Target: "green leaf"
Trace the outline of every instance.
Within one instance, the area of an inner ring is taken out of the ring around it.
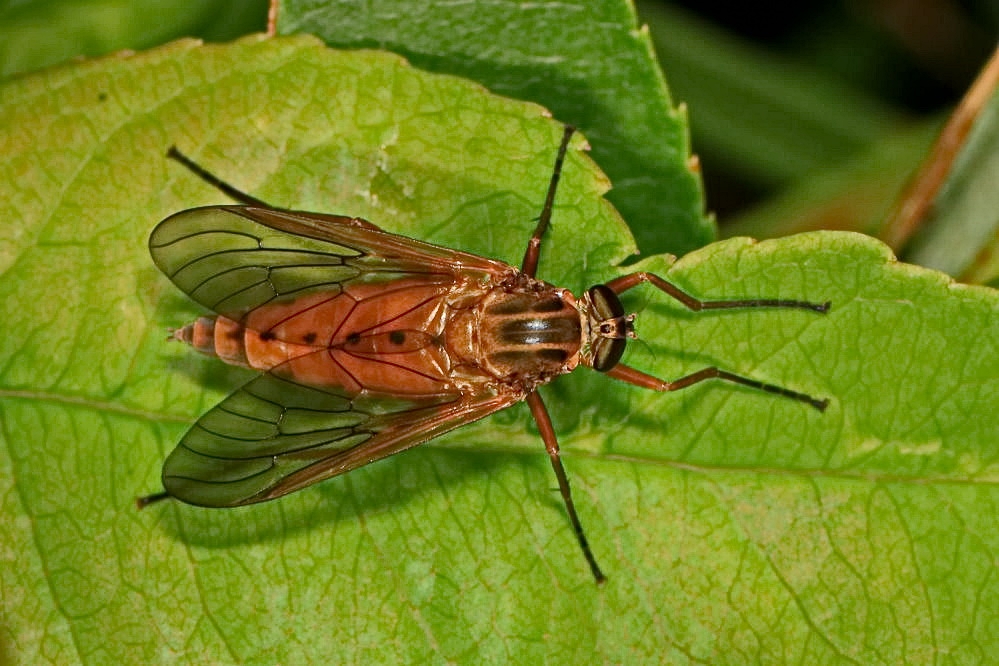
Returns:
[[[465,81],[420,72],[390,54],[332,52],[309,38],[204,47],[188,40],[133,57],[114,57],[23,77],[0,87],[0,312],[0,531],[0,659],[20,663],[382,663],[429,661],[608,663],[915,663],[984,661],[997,652],[997,436],[999,425],[995,291],[952,284],[942,274],[895,263],[883,246],[863,236],[823,232],[756,244],[738,238],[710,246],[675,263],[658,256],[643,263],[702,298],[777,297],[833,301],[829,315],[797,311],[689,313],[648,286],[626,294],[640,334],[624,361],[669,379],[711,364],[832,400],[826,413],[740,387],[706,383],[675,394],[654,394],[581,370],[544,388],[583,522],[609,582],[595,587],[567,523],[544,449],[523,405],[396,457],[270,503],[222,512],[168,503],[135,512],[134,496],[158,490],[159,466],[191,421],[251,376],[165,340],[166,331],[200,312],[154,268],[144,245],[152,225],[173,211],[226,199],[163,155],[174,143],[220,176],[276,205],[361,215],[391,230],[517,263],[540,210],[561,128],[537,106],[496,97]],[[576,290],[625,272],[613,267],[634,249],[624,224],[601,196],[608,182],[588,158],[572,150],[540,265],[543,278]]]
[[[521,3],[478,0],[456,3],[415,2],[411,0],[381,0],[373,9],[350,0],[283,0],[278,17],[278,31],[284,34],[302,32],[318,35],[328,44],[339,47],[373,47],[391,50],[408,58],[415,66],[430,71],[453,74],[480,82],[495,93],[543,104],[556,118],[581,128],[592,144],[594,157],[615,184],[609,198],[628,222],[644,255],[662,252],[685,253],[714,239],[714,223],[704,216],[703,193],[698,175],[691,171],[689,138],[685,112],[674,108],[654,56],[647,30],[638,27],[631,3],[624,0],[593,0],[550,3]]]
[[[90,0],[31,0],[0,3],[0,77],[35,70],[76,57],[101,55],[115,50],[147,48],[184,35],[217,40],[231,39],[248,32],[263,29],[266,21],[266,3],[259,0]]]

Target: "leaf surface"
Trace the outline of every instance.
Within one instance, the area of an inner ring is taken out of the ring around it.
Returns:
[[[628,222],[644,255],[660,252],[685,253],[714,239],[714,222],[705,217],[701,180],[689,162],[690,148],[685,112],[674,107],[655,58],[647,31],[637,23],[632,4],[621,0],[596,0],[528,3],[486,0],[447,3],[382,0],[372,7],[347,0],[282,0],[277,25],[279,33],[304,32],[320,36],[326,43],[336,47],[388,49],[404,56],[421,69],[461,76],[478,82],[497,93],[542,104],[560,120],[578,126],[592,142],[593,156],[616,185],[608,197]]]
[[[4,28],[0,35],[0,77],[31,71],[76,57],[102,55],[116,50],[146,48],[183,36],[193,36],[215,40],[231,39],[250,31],[263,29],[266,23],[267,0],[94,0],[87,2],[72,0],[33,0],[27,1],[0,2],[0,24]]]
[[[895,263],[882,245],[861,236],[825,232],[754,244],[739,238],[710,246],[675,263],[658,256],[642,264],[703,298],[772,297],[832,300],[832,312],[688,313],[646,286],[627,295],[640,334],[624,361],[670,379],[711,364],[832,400],[827,413],[738,387],[705,384],[674,394],[653,394],[580,370],[545,389],[584,526],[610,581],[595,587],[564,516],[546,455],[525,407],[519,406],[406,453],[273,502],[223,512],[167,503],[136,513],[133,497],[157,490],[160,464],[191,422],[251,376],[166,341],[166,331],[201,312],[154,269],[145,246],[150,229],[173,211],[226,199],[164,156],[173,143],[222,177],[275,205],[363,216],[396,232],[518,264],[545,192],[561,128],[537,106],[496,97],[463,80],[421,73],[390,54],[332,52],[309,38],[250,40],[213,48],[183,41],[143,54],[77,64],[18,79],[0,87],[0,284],[0,559],[0,658],[16,663],[385,663],[408,661],[679,663],[917,663],[986,661],[996,646],[999,389],[995,291],[952,284],[942,274]],[[543,278],[576,291],[625,271],[613,268],[634,249],[625,225],[601,196],[609,184],[593,163],[575,149],[569,157],[540,271]]]

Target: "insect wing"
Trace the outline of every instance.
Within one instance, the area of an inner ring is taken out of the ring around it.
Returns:
[[[228,507],[270,500],[391,455],[510,406],[523,397],[513,392],[484,391],[474,395],[454,393],[412,398],[362,392],[353,394],[339,387],[312,387],[269,373],[253,379],[199,419],[165,461],[162,480],[167,493],[187,503],[211,507]]]
[[[511,405],[523,397],[515,392],[495,392],[485,387],[460,391],[437,386],[410,394],[373,391],[361,384],[303,381],[302,367],[327,367],[337,350],[320,346],[314,352],[299,356],[251,381],[199,419],[167,459],[162,475],[167,493],[188,503],[215,507],[234,506],[272,499],[418,444]],[[459,284],[485,285],[516,270],[506,264],[385,232],[358,218],[246,206],[211,206],[184,211],[162,221],[150,235],[150,251],[157,266],[194,300],[220,314],[255,326],[288,308],[313,302],[330,303],[343,291],[369,294],[398,291],[401,285],[427,284],[431,290]],[[385,359],[376,354],[368,363]],[[404,363],[397,353],[394,364]]]
[[[164,220],[154,230],[148,243],[155,263],[175,284],[197,302],[222,315],[238,320],[259,306],[321,292],[334,295],[355,281],[370,284],[424,276],[432,281],[467,279],[484,282],[514,271],[507,264],[382,231],[369,222],[357,218],[247,206],[210,206],[183,211]]]

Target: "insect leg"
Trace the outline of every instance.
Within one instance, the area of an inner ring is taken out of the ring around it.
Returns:
[[[561,461],[559,448],[555,432],[546,408],[540,396],[535,390],[528,394],[526,399],[544,442],[557,478],[561,495],[565,503],[568,515],[584,555],[598,584],[605,582],[606,578],[600,569],[590,548],[574,506],[567,476]]]
[[[245,204],[267,208],[274,208],[263,201],[245,193],[224,181],[179,151],[175,146],[171,146],[167,153],[168,157],[178,162],[208,184],[218,189],[225,194],[235,200]]]
[[[541,240],[550,223],[555,196],[569,142],[574,131],[574,127],[566,125],[557,155],[546,198],[538,223],[529,241],[522,264],[521,271],[531,277],[535,277],[540,253]]]
[[[751,299],[704,301],[697,299],[666,280],[652,273],[638,272],[619,277],[605,284],[618,295],[642,283],[649,283],[674,298],[692,311],[700,311],[710,309],[771,308],[784,308],[803,309],[825,314],[830,309],[831,302],[815,303],[795,300],[773,299]]]
[[[714,367],[708,367],[673,381],[662,380],[625,365],[618,364],[605,373],[611,377],[640,387],[662,392],[675,391],[683,389],[708,379],[720,379],[802,402],[808,404],[821,412],[825,410],[829,403],[829,399],[818,399],[806,394],[739,375]]]
[[[170,498],[171,497],[168,492],[163,491],[158,493],[142,496],[136,498],[136,507],[140,510],[153,503]]]

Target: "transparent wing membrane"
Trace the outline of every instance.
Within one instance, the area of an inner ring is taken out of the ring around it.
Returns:
[[[192,504],[214,507],[237,506],[271,499],[406,449],[513,404],[521,396],[484,394],[471,396],[454,393],[412,398],[367,393],[351,394],[337,387],[317,388],[269,373],[250,381],[198,420],[164,463],[163,484],[169,495]]]
[[[163,221],[151,234],[149,245],[155,264],[181,289],[199,303],[220,314],[236,319],[259,306],[321,291],[335,294],[351,281],[389,282],[406,277],[440,275],[453,279],[460,273],[479,279],[505,274],[511,269],[505,264],[383,232],[365,221],[349,217],[285,211],[243,206],[211,206],[180,212]]]

